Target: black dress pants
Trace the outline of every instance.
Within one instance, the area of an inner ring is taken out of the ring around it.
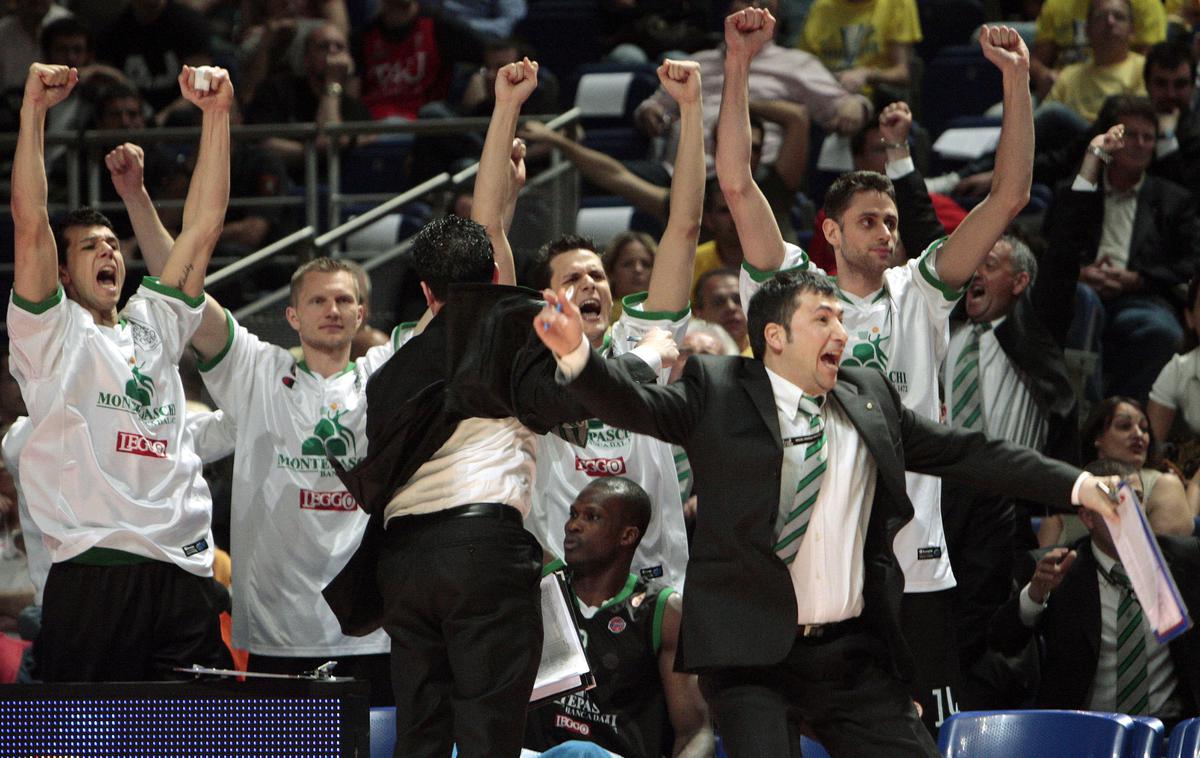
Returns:
[[[391,665],[396,704],[397,758],[445,758],[456,743],[460,758],[514,758],[520,754],[527,706],[541,654],[542,630],[539,590],[542,548],[522,526],[518,511],[504,506],[491,515],[464,517],[431,515],[398,517],[391,521],[381,545],[377,576],[384,604],[384,627],[392,639]]]
[[[889,671],[887,646],[870,632],[859,630],[829,640],[797,638],[786,659],[775,666],[717,669],[700,677],[726,751],[731,758],[800,758],[800,729],[805,726],[834,758],[909,758],[936,758],[939,754],[933,740],[917,716],[908,688]]]

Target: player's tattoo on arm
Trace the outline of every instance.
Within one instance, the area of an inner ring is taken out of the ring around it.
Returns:
[[[177,289],[183,289],[193,270],[193,264],[190,263],[185,265],[181,273],[177,282],[173,286]]]

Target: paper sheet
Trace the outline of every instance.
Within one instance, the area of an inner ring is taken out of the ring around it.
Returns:
[[[543,577],[541,581],[541,600],[543,631],[543,651],[530,702],[535,703],[566,693],[595,686],[586,655],[561,577],[555,572]]]
[[[1119,489],[1119,501],[1117,508],[1119,522],[1105,518],[1122,566],[1130,579],[1135,594],[1160,644],[1164,644],[1191,628],[1192,622],[1138,499],[1129,486],[1123,482]]]
[[[986,127],[954,128],[945,130],[934,143],[933,148],[939,155],[949,159],[972,160],[995,150],[999,139],[1001,127]]]

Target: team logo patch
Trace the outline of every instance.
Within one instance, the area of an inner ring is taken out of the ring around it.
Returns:
[[[580,735],[586,737],[590,734],[590,726],[558,713],[555,718],[555,727],[563,729]]]
[[[302,442],[301,455],[330,456],[339,457],[356,454],[356,437],[350,429],[340,424],[340,418],[348,411],[339,408],[339,403],[331,403],[325,417],[321,418],[315,426],[311,436]]]
[[[207,550],[209,546],[206,539],[202,539],[189,545],[185,545],[182,549],[186,557],[189,557],[201,553]]]
[[[575,470],[584,471],[589,477],[608,477],[625,475],[627,470],[624,457],[583,459],[576,456],[575,461]]]
[[[153,328],[146,324],[137,320],[126,317],[132,339],[136,345],[144,350],[153,350],[158,348],[161,344],[161,339],[159,335]]]
[[[135,433],[123,432],[118,432],[115,449],[118,452],[148,457],[163,459],[167,458],[168,441],[150,438]]]
[[[615,617],[609,620],[607,627],[609,631],[614,634],[619,634],[625,630],[627,626],[626,621],[620,617]]]
[[[850,355],[842,359],[842,366],[859,366],[879,369],[886,372],[889,358],[884,345],[890,340],[890,336],[884,336],[879,326],[873,326],[868,330],[860,330],[851,336],[853,344],[850,350]]]
[[[351,494],[345,491],[313,491],[302,489],[299,494],[299,505],[301,509],[331,511],[354,511],[359,507],[357,502]]]
[[[282,379],[282,383],[289,389],[293,387],[295,381],[293,377],[289,376],[284,376]]]

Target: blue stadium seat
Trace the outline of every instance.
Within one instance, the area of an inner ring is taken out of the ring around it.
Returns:
[[[1164,725],[1159,719],[1152,717],[1136,716],[1132,717],[1133,723],[1130,728],[1130,741],[1127,747],[1126,758],[1160,758],[1164,741]]]
[[[395,707],[372,707],[370,711],[370,758],[389,758],[393,755],[395,742]]]
[[[602,54],[599,41],[599,0],[529,0],[527,16],[515,26],[514,35],[532,46],[539,62],[557,74],[562,82],[570,79],[577,65],[599,60]]]
[[[646,64],[593,63],[580,66],[574,81],[573,103],[582,110],[581,120],[585,133],[584,145],[621,160],[645,159],[649,145],[648,139],[634,126],[633,113],[639,104],[656,90],[659,84],[654,65]]]
[[[1125,758],[1131,739],[1130,729],[1133,722],[1128,716],[1072,711],[1028,710],[965,712],[951,716],[939,729],[939,747],[944,758],[992,758],[996,756],[1020,756],[1024,758],[1060,758],[1064,756],[1090,756],[1094,758]]]
[[[1194,758],[1200,755],[1200,718],[1194,718],[1179,723],[1171,732],[1167,753],[1167,758]]]
[[[803,735],[801,738],[801,752],[802,758],[830,758],[829,754],[820,743]]]
[[[387,138],[356,146],[342,154],[340,163],[341,177],[341,191],[345,193],[400,193],[410,186],[405,168],[406,160],[413,146],[414,136],[410,134],[394,134]]]

